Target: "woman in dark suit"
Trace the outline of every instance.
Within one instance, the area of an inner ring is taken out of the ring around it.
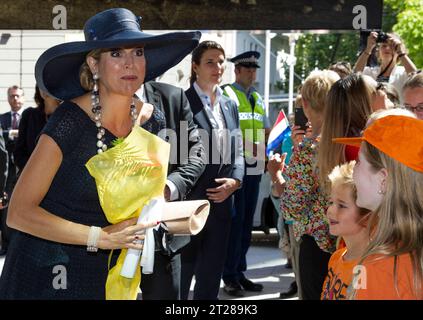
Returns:
[[[34,100],[37,104],[37,108],[28,108],[22,113],[22,117],[19,126],[19,134],[14,152],[15,163],[18,168],[19,172],[21,172],[26,164],[35,148],[37,140],[49,117],[56,109],[60,102],[59,100],[55,99],[44,92],[40,91],[39,87],[36,85],[35,89]]]
[[[204,41],[193,51],[192,58],[191,87],[185,92],[190,103],[194,117],[194,121],[198,126],[207,154],[208,163],[204,172],[192,190],[187,196],[188,200],[203,199],[208,199],[211,204],[210,214],[204,229],[197,235],[192,237],[191,241],[182,251],[181,294],[181,299],[187,299],[193,274],[196,280],[194,291],[194,300],[214,300],[218,298],[221,277],[223,270],[229,235],[233,202],[232,195],[241,185],[244,173],[244,162],[242,156],[242,136],[239,126],[239,120],[237,108],[235,102],[224,96],[219,86],[224,70],[225,54],[223,48],[217,43],[213,41]]]

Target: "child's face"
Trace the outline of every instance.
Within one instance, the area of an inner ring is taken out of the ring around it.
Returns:
[[[360,232],[365,227],[359,223],[360,218],[359,209],[356,205],[353,197],[351,188],[348,186],[334,186],[332,189],[330,199],[330,204],[326,215],[329,222],[329,230],[331,235],[344,237],[354,235]]]
[[[384,195],[377,191],[381,190],[383,177],[382,178],[381,169],[379,172],[375,172],[371,165],[364,155],[361,147],[355,166],[354,165],[353,177],[357,190],[357,199],[356,203],[359,207],[368,209],[374,211],[378,208],[382,201]]]

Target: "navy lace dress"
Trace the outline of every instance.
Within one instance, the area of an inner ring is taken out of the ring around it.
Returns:
[[[111,251],[105,250],[100,250],[96,253],[88,253],[85,246],[71,245],[54,242],[35,237],[22,232],[17,232],[10,244],[0,280],[0,299],[105,299],[105,286],[108,270],[108,258]],[[90,158],[96,154],[97,130],[95,124],[79,106],[71,102],[63,102],[49,120],[42,132],[52,138],[62,150],[63,160],[40,206],[49,212],[72,222],[103,227],[109,225],[100,205],[94,180],[84,165]],[[143,125],[144,129],[156,134],[165,127],[164,115],[159,109],[154,108],[151,118]],[[108,147],[116,137],[106,130],[105,138]]]

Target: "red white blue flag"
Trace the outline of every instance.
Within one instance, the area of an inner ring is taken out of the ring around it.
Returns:
[[[281,110],[275,123],[269,135],[268,141],[266,149],[266,155],[269,157],[271,153],[277,150],[279,154],[281,150],[280,147],[284,139],[290,135],[291,131],[288,120],[283,110]]]

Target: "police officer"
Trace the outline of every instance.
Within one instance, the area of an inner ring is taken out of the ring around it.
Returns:
[[[232,84],[224,86],[224,93],[237,103],[241,129],[243,134],[244,146],[245,174],[242,186],[235,194],[235,203],[228,249],[223,278],[225,283],[224,291],[231,296],[243,296],[243,289],[249,291],[262,291],[264,285],[253,282],[245,277],[244,273],[247,269],[246,256],[250,244],[253,225],[253,218],[257,203],[261,176],[264,171],[264,158],[265,138],[270,131],[270,125],[265,113],[265,106],[262,98],[253,86],[256,79],[256,71],[259,67],[258,62],[261,53],[254,51],[248,51],[228,60],[235,64],[235,71],[236,81]]]

